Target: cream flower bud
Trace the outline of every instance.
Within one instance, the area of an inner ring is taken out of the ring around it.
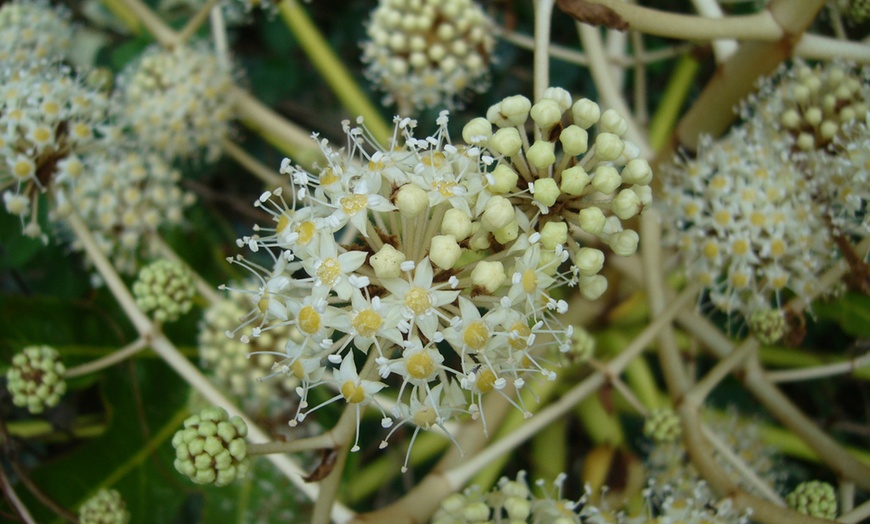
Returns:
[[[439,235],[433,237],[430,243],[429,256],[430,261],[438,267],[445,270],[451,269],[460,257],[462,251],[455,238],[451,235]]]
[[[781,122],[784,127],[788,129],[796,129],[799,127],[801,120],[800,114],[794,109],[788,109],[783,113],[781,118]]]
[[[457,241],[461,241],[467,238],[472,233],[472,224],[468,213],[459,209],[453,208],[446,211],[441,226],[441,232],[446,235],[452,235]]]
[[[647,161],[640,158],[636,158],[629,161],[622,170],[621,175],[623,182],[627,184],[648,185],[652,179],[652,171]]]
[[[550,178],[541,178],[534,181],[534,199],[547,207],[553,206],[560,194],[559,188],[554,179]]]
[[[487,202],[481,220],[481,224],[487,231],[495,231],[507,225],[515,219],[515,211],[513,206],[509,200],[503,197],[497,195],[490,198]]]
[[[619,256],[631,256],[636,252],[638,244],[639,238],[638,234],[632,230],[624,230],[611,236],[608,243],[612,250]]]
[[[514,240],[518,237],[519,229],[517,221],[515,219],[505,226],[492,232],[497,242],[501,244],[506,244]]]
[[[492,149],[501,154],[509,157],[517,154],[520,150],[522,146],[522,140],[516,128],[509,127],[499,129],[490,140],[489,145]]]
[[[631,188],[638,196],[642,205],[645,207],[652,205],[652,200],[653,200],[651,187],[647,185],[633,185]]]
[[[579,213],[579,224],[582,229],[590,234],[597,235],[602,232],[606,223],[606,218],[602,210],[596,207],[590,207],[581,210]]]
[[[487,188],[494,194],[502,194],[510,192],[516,187],[518,180],[518,175],[512,168],[505,164],[499,163],[491,174],[493,181]]]
[[[636,193],[630,189],[623,189],[613,200],[611,204],[611,209],[616,216],[623,220],[628,220],[640,212],[642,208],[641,200]]]
[[[531,503],[527,499],[516,497],[510,497],[505,500],[504,505],[505,510],[507,513],[509,518],[515,521],[520,521],[525,522],[531,513]]]
[[[606,132],[597,134],[595,144],[595,157],[604,161],[611,161],[619,158],[625,148],[625,144],[621,138],[615,134]]]
[[[590,178],[583,167],[576,165],[576,166],[563,170],[560,186],[561,191],[572,196],[579,196],[584,190],[590,182]]]
[[[627,120],[617,111],[613,109],[608,109],[601,115],[600,122],[600,130],[603,132],[612,133],[622,137],[628,128]]]
[[[588,132],[584,129],[576,125],[570,125],[563,129],[559,137],[564,153],[571,156],[576,156],[585,153],[588,149]]]
[[[544,169],[554,164],[556,160],[555,153],[555,144],[551,142],[542,140],[538,140],[530,147],[527,153],[527,160],[538,169]]]
[[[574,264],[579,270],[581,276],[593,276],[601,271],[605,258],[604,253],[600,250],[594,248],[584,247],[577,252],[574,258]]]
[[[621,185],[622,179],[617,169],[611,166],[599,166],[595,171],[594,175],[592,178],[592,185],[595,190],[605,194],[611,194]]]
[[[568,239],[568,231],[567,224],[562,221],[552,221],[545,224],[541,231],[541,244],[545,249],[552,250],[558,245],[564,245]]]
[[[548,130],[561,120],[562,112],[558,104],[555,100],[544,98],[532,106],[529,114],[536,124],[543,130]]]
[[[528,117],[531,106],[530,100],[524,96],[520,95],[516,95],[505,98],[500,105],[500,113],[506,118],[510,125],[515,126],[524,124]]]
[[[591,100],[585,98],[575,102],[572,108],[572,112],[574,123],[582,128],[587,129],[599,121],[601,115],[601,111],[598,104]]]
[[[479,222],[472,222],[472,235],[469,241],[470,248],[474,250],[484,250],[489,248],[491,244],[489,231],[484,228]]]
[[[483,522],[488,520],[490,512],[489,507],[483,502],[476,502],[467,504],[462,511],[462,517],[467,522]]]
[[[463,140],[468,144],[477,145],[485,145],[492,135],[492,124],[485,118],[481,117],[477,117],[468,122],[463,128],[462,133]]]
[[[608,284],[607,279],[601,275],[593,275],[595,276],[586,277],[582,276],[580,277],[578,286],[581,296],[588,300],[596,300],[607,290]]]
[[[428,208],[429,204],[427,193],[421,188],[415,184],[409,183],[400,187],[396,193],[394,199],[394,203],[402,215],[409,217],[415,217]]]
[[[378,278],[395,278],[401,276],[401,264],[406,260],[406,256],[401,252],[397,250],[390,244],[384,244],[378,252],[369,258],[369,262]]]
[[[571,108],[572,98],[569,92],[563,88],[559,87],[548,87],[543,93],[541,97],[543,99],[549,99],[555,101],[558,105],[561,114]]]
[[[503,264],[497,261],[491,262],[480,260],[471,272],[471,277],[473,285],[483,287],[488,293],[494,293],[505,282],[507,278]]]

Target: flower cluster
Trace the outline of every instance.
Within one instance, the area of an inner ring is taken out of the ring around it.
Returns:
[[[104,94],[86,86],[73,77],[67,69],[60,67],[26,68],[7,63],[0,63],[0,191],[4,191],[3,202],[8,213],[21,217],[24,233],[35,238],[43,234],[37,222],[37,197],[50,186],[74,187],[84,170],[80,155],[98,145],[101,125],[106,118],[108,103]]]
[[[643,434],[657,443],[676,442],[682,437],[682,429],[680,420],[677,414],[670,408],[659,408],[652,411],[645,422],[643,430]]]
[[[836,517],[838,508],[838,499],[837,494],[833,486],[828,483],[815,480],[799,484],[786,498],[786,501],[790,507],[804,514],[820,518],[832,520]]]
[[[298,385],[298,381],[287,375],[271,380],[264,380],[271,372],[274,359],[267,354],[283,350],[289,338],[293,335],[298,336],[298,330],[284,326],[277,326],[273,329],[261,332],[257,338],[249,338],[250,330],[242,335],[248,343],[226,336],[238,325],[238,321],[251,311],[252,305],[247,294],[233,293],[230,297],[215,303],[206,309],[199,327],[198,346],[203,368],[211,372],[217,384],[241,400],[247,410],[256,412],[280,402]]]
[[[196,43],[167,50],[159,46],[151,47],[119,75],[116,95],[113,100],[119,117],[119,125],[132,131],[141,147],[158,152],[167,159],[191,159],[203,157],[208,161],[215,161],[220,154],[222,141],[228,136],[233,113],[231,91],[233,80],[229,67],[222,65],[215,53],[204,46]]]
[[[97,494],[87,500],[81,507],[79,511],[79,520],[81,524],[125,524],[129,522],[131,514],[127,511],[126,506],[119,492],[115,490],[101,489]]]
[[[452,144],[447,131],[447,112],[440,114],[437,133],[422,139],[414,136],[415,120],[397,118],[394,139],[386,148],[373,143],[364,127],[345,125],[347,148],[336,151],[324,140],[319,143],[328,162],[315,175],[285,162],[281,170],[291,176],[294,190],[288,203],[281,191],[263,193],[255,204],[273,214],[273,227],[257,226],[257,234],[239,239],[239,245],[271,254],[272,267],[265,267],[238,257],[234,261],[247,267],[261,280],[259,290],[248,290],[258,304],[246,318],[254,338],[278,326],[293,326],[302,339],[288,341],[278,366],[302,380],[300,409],[291,426],[304,419],[314,408],[306,411],[308,389],[328,381],[340,392],[327,402],[342,400],[360,407],[375,401],[374,395],[387,385],[373,376],[399,384],[392,419],[424,429],[443,427],[445,421],[464,412],[480,418],[481,397],[493,391],[506,396],[507,388],[522,389],[529,378],[555,379],[555,373],[544,365],[548,347],[567,352],[572,344],[572,327],[561,325],[557,316],[567,310],[567,303],[554,297],[556,286],[583,284],[600,270],[602,252],[592,249],[596,264],[588,264],[559,214],[543,214],[534,197],[512,186],[502,191],[488,169],[503,164],[479,146]],[[585,192],[578,190],[571,200],[586,209],[597,209],[592,202],[583,205]],[[367,363],[358,371],[355,354],[367,354]],[[585,265],[580,269],[569,262],[571,250]],[[325,361],[338,366],[331,375],[322,373]],[[354,230],[361,237],[353,244]]]
[[[184,428],[176,432],[171,442],[176,452],[175,469],[198,484],[213,484],[219,487],[232,483],[237,477],[244,477],[248,470],[249,464],[246,439],[247,433],[247,426],[241,418],[236,416],[230,418],[224,408],[210,407],[184,420]]]
[[[387,92],[386,103],[398,102],[400,108],[419,109],[444,105],[451,107],[458,104],[468,90],[482,92],[488,85],[488,67],[494,45],[494,25],[480,7],[470,0],[382,0],[372,14],[367,30],[369,39],[363,43],[363,61],[368,64],[365,74],[378,86]]]
[[[159,322],[170,322],[176,320],[191,309],[196,291],[194,280],[189,270],[180,263],[164,259],[160,259],[143,268],[139,272],[138,277],[132,288],[137,303],[142,310],[150,314]]]
[[[584,98],[574,101],[568,92],[560,88],[549,88],[534,105],[524,96],[512,96],[489,108],[486,118],[477,118],[467,123],[462,132],[465,142],[489,149],[497,158],[494,169],[486,177],[488,191],[494,195],[489,212],[493,214],[507,203],[521,209],[528,216],[538,216],[539,228],[544,242],[564,244],[574,263],[581,295],[588,299],[598,298],[607,288],[607,280],[600,274],[605,256],[602,250],[582,246],[573,238],[577,235],[599,240],[617,255],[630,256],[636,252],[639,234],[624,227],[624,222],[639,214],[652,200],[651,188],[652,172],[648,163],[640,157],[637,146],[623,138],[628,128],[627,121],[615,110],[602,111],[596,102]],[[489,219],[496,226],[495,237],[515,235],[517,224],[508,220],[503,223]]]
[[[42,413],[46,407],[53,407],[57,405],[67,388],[64,378],[65,368],[57,351],[47,346],[29,346],[13,357],[12,365],[6,372],[7,387],[12,396],[13,403],[17,406],[26,408],[33,414]]]
[[[75,209],[89,226],[101,250],[108,255],[118,270],[130,274],[135,273],[141,260],[155,257],[158,253],[154,239],[159,229],[180,224],[183,219],[183,210],[194,202],[194,195],[181,189],[179,185],[181,174],[156,154],[139,154],[123,148],[108,154],[89,154],[81,158],[86,173],[71,191],[60,195],[70,206],[58,205],[58,213],[61,217],[67,209]],[[79,247],[74,239],[73,248]]]
[[[11,0],[0,7],[0,63],[11,63],[26,64],[30,67],[44,60],[63,57],[70,49],[73,33],[69,13],[61,7],[53,6],[46,0]]]
[[[711,302],[722,311],[750,316],[754,311],[778,305],[784,291],[789,290],[800,297],[815,293],[818,276],[834,262],[833,243],[823,221],[823,209],[814,200],[807,180],[795,174],[787,159],[788,151],[778,147],[776,142],[766,144],[752,134],[757,128],[735,128],[727,137],[715,142],[706,137],[701,143],[697,157],[666,169],[668,193],[667,200],[676,228],[671,241],[679,246],[689,277],[709,288]]]

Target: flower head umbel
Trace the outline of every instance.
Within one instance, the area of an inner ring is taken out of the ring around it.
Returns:
[[[820,518],[832,520],[836,517],[838,508],[838,499],[836,491],[832,485],[821,481],[814,480],[799,484],[786,498],[786,501],[790,507],[804,514]]]
[[[5,3],[0,8],[0,65],[9,66],[15,63],[32,67],[35,62],[63,58],[70,50],[73,33],[69,12],[60,6],[54,6],[45,0],[15,0]]]
[[[83,504],[79,511],[79,520],[81,524],[127,524],[130,519],[130,513],[126,510],[126,505],[119,492],[113,489],[104,489],[100,490]]]
[[[58,206],[58,214],[62,217],[66,209],[75,209],[90,227],[98,245],[110,258],[116,268],[125,273],[134,274],[140,265],[140,261],[155,257],[158,253],[155,234],[160,230],[181,224],[184,210],[194,202],[194,195],[180,188],[181,174],[156,154],[142,154],[122,149],[111,154],[88,154],[80,159],[87,175],[82,177],[73,189],[60,195],[65,205]],[[75,240],[72,247],[80,248]]]
[[[116,106],[121,126],[130,130],[142,146],[159,153],[168,159],[204,159],[210,162],[216,160],[220,153],[220,143],[229,133],[232,114],[231,88],[233,83],[231,71],[222,66],[216,55],[203,44],[192,44],[167,50],[157,46],[147,49],[139,59],[128,66],[119,77],[117,94],[113,102]]]
[[[239,245],[270,256],[271,268],[239,257],[232,261],[250,269],[259,278],[257,289],[246,290],[258,305],[244,321],[253,326],[252,339],[278,326],[292,326],[300,332],[300,340],[287,342],[280,368],[303,370],[302,403],[293,424],[306,418],[308,389],[331,381],[341,393],[331,399],[360,407],[374,401],[377,390],[395,385],[398,399],[392,415],[419,428],[444,430],[445,422],[464,413],[480,416],[481,397],[493,391],[510,399],[506,388],[521,389],[529,379],[555,379],[555,373],[545,367],[547,349],[569,350],[572,329],[558,322],[568,305],[552,296],[553,288],[575,281],[563,236],[542,232],[539,209],[495,195],[487,187],[488,171],[496,160],[477,145],[453,144],[447,132],[448,115],[444,111],[437,120],[438,132],[422,139],[415,136],[415,120],[397,118],[392,144],[377,145],[364,128],[344,124],[349,143],[337,151],[325,140],[319,142],[328,162],[313,174],[286,162],[281,170],[292,178],[293,193],[265,192],[254,204],[273,214],[273,225],[256,227],[256,234],[239,239]],[[354,353],[366,354],[366,365],[358,372],[353,360]],[[511,223],[515,228],[512,234],[499,232]],[[319,378],[313,369],[333,370]]]
[[[31,413],[36,414],[42,413],[46,407],[53,407],[57,405],[67,388],[64,378],[65,368],[57,351],[47,346],[29,346],[14,356],[12,361],[12,365],[6,373],[7,387],[12,396],[13,403],[17,406],[27,408]]]
[[[164,259],[160,259],[141,269],[132,290],[138,304],[146,313],[150,313],[158,322],[172,322],[191,309],[196,290],[192,275],[189,270],[180,263]]]
[[[376,85],[387,93],[386,103],[398,102],[399,108],[409,110],[440,106],[452,107],[461,103],[469,90],[481,92],[489,85],[488,68],[495,41],[493,23],[480,7],[471,0],[382,0],[372,14],[367,29],[369,40],[363,41],[363,61],[367,63],[366,74]]]
[[[176,432],[172,440],[172,444],[176,451],[175,468],[198,484],[213,484],[220,487],[228,484],[237,478],[246,474],[249,466],[246,441],[247,427],[243,420],[237,416],[229,417],[226,411],[218,406],[202,410],[199,414],[193,415],[184,421],[184,428]]]
[[[0,189],[7,212],[20,217],[26,235],[36,237],[43,235],[37,221],[39,196],[54,187],[73,188],[84,171],[80,155],[99,146],[109,103],[104,94],[85,86],[65,68],[58,66],[35,68],[11,66],[0,68]]]

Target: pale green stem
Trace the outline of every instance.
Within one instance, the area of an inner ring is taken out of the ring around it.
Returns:
[[[266,166],[259,161],[233,142],[227,139],[223,139],[221,145],[222,150],[240,165],[263,182],[267,188],[272,189],[281,187],[290,188],[289,179],[287,176],[278,175],[276,171]]]
[[[870,352],[849,361],[807,368],[779,371],[770,371],[766,373],[767,379],[774,383],[788,382],[810,380],[829,377],[844,374],[853,374],[856,370],[864,367],[870,365]]]
[[[798,42],[794,50],[795,55],[806,59],[817,60],[844,60],[864,64],[870,63],[870,47],[865,43],[837,39],[815,34],[805,33]]]
[[[700,67],[699,62],[689,55],[680,58],[668,80],[668,84],[649,124],[648,130],[651,149],[658,152],[665,146],[673,131],[683,105],[693,85]]]
[[[720,438],[718,434],[702,423],[701,427],[703,434],[724,459],[730,463],[742,476],[749,486],[751,486],[769,500],[780,506],[786,506],[785,502],[773,488],[769,484],[759,477],[757,472],[754,470],[741,458]]]
[[[733,39],[717,39],[711,43],[717,63],[721,63],[734,53],[738,47],[738,43]],[[718,1],[714,0],[692,0],[693,5],[700,15],[707,18],[723,18],[724,14]]]
[[[128,345],[103,357],[87,363],[69,369],[64,373],[64,378],[68,379],[81,376],[101,370],[120,362],[137,353],[148,346],[147,342],[144,338],[140,337]]]
[[[678,14],[645,7],[622,0],[590,0],[591,3],[602,5],[611,9],[627,23],[629,28],[643,33],[681,40],[695,40],[706,41],[726,38],[731,39],[772,41],[779,40],[785,34],[770,12],[764,11],[755,14],[720,18]]]
[[[307,14],[296,0],[284,0],[277,6],[288,28],[293,32],[312,63],[319,72],[343,105],[351,114],[354,120],[357,116],[362,116],[368,129],[381,144],[387,145],[392,134],[392,129],[383,118],[354,80],[342,62],[328,44]]]
[[[867,501],[851,511],[840,516],[837,520],[837,522],[845,524],[859,524],[870,519],[870,501]]]
[[[202,25],[209,16],[209,14],[214,6],[218,4],[220,0],[208,0],[188,21],[176,37],[176,44],[184,44],[191,38]]]
[[[533,88],[534,94],[533,103],[542,97],[543,93],[549,86],[549,51],[551,22],[554,0],[534,0],[534,41],[533,66]]]
[[[125,6],[123,0],[101,0],[101,3],[105,6],[129,29],[131,33],[137,36],[142,34],[143,26],[138,17]]]
[[[618,111],[627,121],[628,127],[625,137],[639,147],[641,158],[651,158],[652,151],[642,130],[635,120],[619,88],[615,83],[610,73],[603,47],[601,36],[598,28],[577,22],[576,26],[585,52],[589,61],[589,69],[594,81],[601,101],[604,106]]]
[[[846,514],[854,509],[855,489],[855,483],[850,481],[841,479],[838,487],[840,503],[840,506],[839,510],[841,514]]]
[[[12,484],[6,475],[3,467],[0,467],[0,484],[7,499],[15,510],[16,514],[27,524],[37,524],[37,522],[32,516],[27,508],[17,495],[12,486]]]
[[[118,0],[119,4],[126,8],[127,13],[132,13],[137,20],[147,29],[158,42],[167,47],[173,47],[178,41],[178,34],[166,24],[146,5],[140,0]],[[127,22],[126,18],[122,17],[123,21]]]
[[[207,400],[214,405],[224,407],[230,415],[241,417],[247,424],[249,437],[254,440],[266,441],[270,439],[267,433],[261,429],[231,401],[227,398],[188,360],[175,347],[162,333],[155,329],[150,319],[140,310],[133,297],[109,261],[96,244],[89,230],[77,213],[73,210],[66,218],[68,225],[80,242],[109,289],[142,338],[148,340],[153,350],[171,367]],[[292,459],[283,455],[268,455],[269,460],[301,491],[311,498],[316,498],[319,491],[317,487],[302,480],[304,472]],[[337,503],[333,507],[333,519],[339,522],[344,522],[352,518],[353,514],[349,509]]]

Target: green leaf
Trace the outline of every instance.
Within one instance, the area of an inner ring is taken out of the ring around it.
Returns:
[[[833,301],[825,303],[814,304],[813,309],[820,319],[836,322],[842,330],[852,336],[859,338],[870,338],[870,297],[856,292],[850,292]]]

